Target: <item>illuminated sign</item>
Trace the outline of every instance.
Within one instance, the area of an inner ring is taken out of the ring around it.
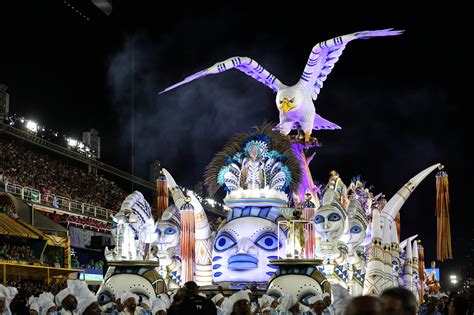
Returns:
[[[103,281],[103,275],[101,274],[92,274],[86,273],[85,275],[85,279],[83,280],[88,281]]]

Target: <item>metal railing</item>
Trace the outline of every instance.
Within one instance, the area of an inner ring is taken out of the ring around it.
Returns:
[[[5,182],[3,185],[4,191],[16,196],[21,197],[21,199],[52,208],[86,216],[92,217],[109,221],[111,215],[116,214],[113,210],[93,205],[69,198],[41,192],[33,188],[23,186],[9,182]]]

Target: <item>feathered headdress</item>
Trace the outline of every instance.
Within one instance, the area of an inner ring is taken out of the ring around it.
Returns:
[[[288,169],[291,176],[291,182],[289,188],[294,191],[296,191],[300,182],[301,172],[299,167],[299,163],[293,152],[290,141],[288,137],[272,130],[274,125],[269,123],[265,123],[261,126],[256,128],[253,132],[241,133],[232,136],[228,142],[224,146],[223,150],[217,153],[210,163],[206,168],[205,175],[205,182],[210,197],[214,196],[220,187],[218,180],[219,174],[222,168],[228,165],[234,160],[238,160],[240,155],[244,153],[249,144],[256,145],[266,150],[267,156],[276,157],[281,160]]]

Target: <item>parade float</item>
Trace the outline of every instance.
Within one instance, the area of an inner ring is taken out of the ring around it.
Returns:
[[[325,187],[315,185],[309,165],[319,144],[312,134],[313,130],[341,128],[315,113],[314,103],[327,76],[350,41],[374,37],[399,35],[402,31],[386,30],[358,32],[322,42],[314,46],[300,80],[294,86],[286,86],[254,60],[246,57],[233,57],[195,74],[168,88],[164,92],[199,78],[231,69],[240,70],[276,92],[276,103],[280,116],[279,124],[265,124],[249,132],[233,135],[207,167],[205,175],[209,196],[213,197],[220,188],[226,192],[223,200],[228,216],[216,231],[212,231],[203,207],[193,192],[182,190],[170,173],[164,169],[157,183],[158,207],[155,221],[148,203],[139,192],[134,192],[124,201],[120,210],[113,218],[113,234],[117,240],[115,249],[105,251],[110,268],[98,293],[102,306],[123,287],[131,287],[132,291],[149,299],[162,292],[174,290],[187,281],[193,280],[202,287],[242,288],[252,283],[274,297],[293,293],[302,304],[307,305],[308,298],[339,288],[355,296],[363,294],[379,295],[387,287],[406,287],[420,299],[426,289],[422,248],[415,236],[400,241],[400,211],[404,203],[419,184],[432,172],[437,169],[437,204],[438,226],[438,260],[451,257],[449,222],[449,203],[447,177],[441,164],[432,165],[414,176],[388,202],[382,194],[375,194],[360,177],[353,178],[347,187],[337,171],[332,171]],[[171,194],[172,205],[168,205],[168,193]]]

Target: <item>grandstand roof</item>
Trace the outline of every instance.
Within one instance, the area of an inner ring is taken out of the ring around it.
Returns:
[[[68,231],[66,228],[52,220],[45,215],[38,211],[39,210],[34,209],[33,212],[34,213],[33,224],[36,228],[40,229],[44,232],[49,234],[51,233],[55,233],[60,232],[61,236],[66,236]]]
[[[0,233],[5,235],[21,237],[39,239],[46,239],[44,233],[27,223],[20,219],[14,219],[9,215],[4,213],[0,213]]]
[[[18,213],[21,210],[26,210],[30,209],[28,205],[22,200],[17,198],[10,193],[2,192],[0,194],[0,205],[10,205],[13,207],[14,211]],[[31,221],[31,217],[30,219],[24,219],[26,222]]]
[[[27,204],[24,200],[16,197],[9,193],[0,193],[0,205],[2,198],[8,203],[13,204],[16,212],[21,220],[26,223],[33,226],[34,228],[42,230],[45,233],[54,233],[63,236],[67,236],[67,229],[47,217],[34,208],[32,212],[31,206]],[[8,202],[4,199],[8,197]]]

